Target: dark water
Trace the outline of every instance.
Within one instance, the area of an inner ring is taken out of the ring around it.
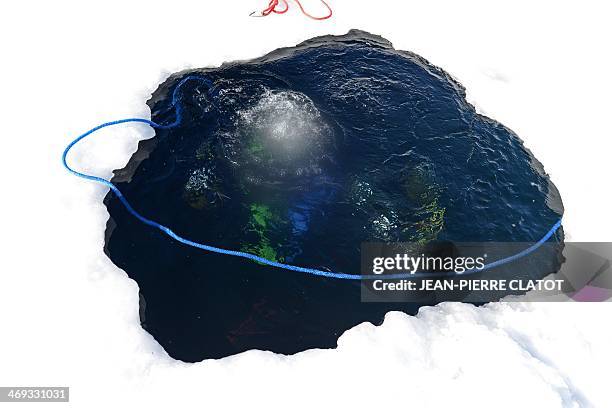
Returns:
[[[538,241],[563,212],[560,197],[540,165],[513,132],[491,119],[478,115],[466,101],[463,88],[440,69],[414,54],[394,50],[385,39],[355,30],[345,36],[316,38],[294,48],[279,50],[258,60],[178,73],[162,84],[149,102],[154,122],[169,123],[176,118],[170,95],[179,81],[187,75],[201,75],[213,81],[213,87],[198,81],[187,82],[180,91],[184,118],[178,129],[156,131],[156,138],[142,142],[126,168],[116,171],[115,182],[137,210],[191,240],[253,253],[282,262],[348,273],[359,273],[360,243],[370,241]],[[133,219],[111,194],[105,200],[111,216],[107,230],[106,252],[140,287],[142,324],[173,358],[190,361],[221,357],[256,348],[289,354],[310,348],[334,347],[339,334],[362,321],[380,322],[388,310],[418,311],[419,304],[361,303],[359,283],[318,278],[264,266],[247,260],[214,254],[184,246]]]

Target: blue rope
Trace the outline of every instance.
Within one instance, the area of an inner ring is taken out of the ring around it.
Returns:
[[[225,249],[200,243],[181,237],[169,228],[143,216],[134,209],[121,192],[111,181],[95,176],[79,172],[71,168],[67,163],[67,156],[70,150],[78,143],[92,134],[103,128],[133,122],[146,124],[156,129],[171,129],[178,126],[182,120],[182,108],[179,103],[179,90],[188,80],[196,80],[207,84],[210,92],[213,86],[213,82],[206,78],[195,76],[187,76],[177,84],[172,95],[172,105],[175,109],[176,115],[175,121],[167,125],[162,125],[147,119],[137,118],[128,118],[104,123],[82,134],[68,144],[62,155],[62,163],[67,170],[74,175],[106,186],[115,194],[130,214],[143,223],[161,231],[173,239],[183,244],[210,252],[239,257],[247,259],[270,266],[323,277],[349,280],[400,279],[426,277],[434,277],[454,275],[460,276],[454,272],[424,273],[408,273],[385,275],[363,275],[332,272],[286,264],[274,261],[246,252]],[[483,268],[467,270],[460,275],[462,276],[480,272],[506,264],[530,254],[547,242],[561,226],[561,218],[540,240],[528,248],[514,255],[486,264]]]

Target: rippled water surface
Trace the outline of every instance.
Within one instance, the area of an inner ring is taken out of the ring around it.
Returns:
[[[347,273],[360,273],[360,243],[370,241],[535,241],[545,234],[563,212],[560,197],[541,166],[512,131],[479,114],[466,102],[463,88],[440,69],[414,54],[394,50],[385,39],[355,30],[345,36],[316,38],[294,48],[279,50],[256,61],[227,64],[220,68],[184,71],[165,80],[149,101],[154,122],[171,123],[177,113],[171,102],[172,91],[183,77],[196,74],[212,80],[213,86],[197,81],[186,82],[180,93],[184,121],[172,130],[157,130],[155,138],[142,142],[126,168],[117,171],[114,180],[136,209],[191,240],[253,253],[277,261]],[[418,304],[361,304],[358,283],[317,278],[182,246],[130,217],[112,195],[105,199],[111,216],[107,230],[106,254],[140,284],[142,324],[173,357],[188,361],[225,356],[253,348],[292,353],[315,347],[334,347],[341,332],[363,321],[380,322],[387,310],[403,310],[414,314]]]

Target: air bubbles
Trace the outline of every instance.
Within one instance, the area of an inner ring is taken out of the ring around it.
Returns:
[[[322,163],[331,153],[333,132],[325,122],[312,100],[304,94],[293,91],[275,91],[266,89],[254,104],[239,111],[237,115],[234,138],[240,146],[238,154],[242,159],[237,161],[247,167],[254,166],[260,171],[263,167],[271,177],[304,176],[320,174]]]

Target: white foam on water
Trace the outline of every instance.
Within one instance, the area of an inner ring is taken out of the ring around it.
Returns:
[[[293,91],[273,91],[266,88],[254,105],[238,111],[235,126],[235,132],[232,136],[242,147],[243,159],[249,161],[262,161],[261,165],[266,167],[263,172],[269,171],[274,167],[273,173],[301,175],[312,174],[317,174],[321,172],[321,159],[334,153],[329,150],[332,146],[332,135],[331,128],[326,124],[317,108],[311,99],[301,93]],[[251,151],[254,147],[258,151]],[[261,173],[262,169],[255,169]]]

